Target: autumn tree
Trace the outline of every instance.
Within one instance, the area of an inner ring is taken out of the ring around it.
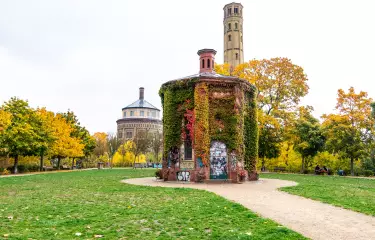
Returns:
[[[259,132],[259,151],[258,153],[261,160],[261,168],[263,172],[265,169],[266,158],[270,159],[271,158],[275,158],[279,156],[280,152],[280,146],[282,139],[280,132],[280,123],[274,117],[265,114],[262,110],[258,110]]]
[[[94,137],[92,137],[87,129],[81,125],[73,111],[68,110],[66,113],[61,113],[61,115],[72,128],[71,137],[79,139],[83,145],[83,155],[77,156],[76,157],[86,157],[86,158],[94,151],[96,144]],[[74,161],[75,157],[74,156],[72,159],[72,166],[74,165]]]
[[[11,123],[12,118],[10,113],[5,111],[0,108],[0,154],[6,151],[4,147],[3,139],[5,130],[6,130]]]
[[[157,163],[159,163],[159,154],[162,148],[163,141],[163,137],[161,132],[157,131],[157,132],[151,134],[151,147],[155,158]]]
[[[362,91],[357,94],[352,86],[347,93],[341,89],[338,90],[338,95],[336,107],[337,114],[323,115],[324,122],[323,124],[327,141],[327,147],[333,152],[340,152],[341,155],[350,159],[350,163],[351,175],[354,175],[354,161],[358,159],[364,155],[368,149],[369,144],[373,142],[374,130],[374,120],[371,116],[371,105],[372,99],[368,97],[367,93]]]
[[[37,131],[38,139],[37,145],[36,154],[40,156],[40,171],[43,171],[44,163],[44,157],[52,147],[53,143],[57,140],[57,136],[55,134],[55,129],[53,125],[54,123],[55,114],[52,112],[48,111],[44,108],[38,108],[36,111],[36,115],[38,119],[37,124],[37,128],[34,129]]]
[[[306,158],[311,158],[315,156],[320,150],[322,150],[325,144],[325,138],[322,131],[319,121],[311,115],[311,112],[305,110],[307,109],[303,107],[300,110],[299,118],[296,122],[293,129],[294,137],[294,149],[301,154],[302,159],[301,166],[301,173],[304,173],[307,166]]]
[[[115,134],[108,134],[107,137],[107,143],[108,155],[110,163],[111,168],[112,167],[113,161],[113,157],[121,145],[122,144],[122,140]]]
[[[107,135],[106,133],[102,132],[97,132],[96,134],[95,132],[93,136],[96,142],[96,145],[93,152],[95,155],[95,156],[99,157],[107,153],[108,152]]]
[[[64,158],[69,157],[73,159],[75,158],[84,156],[84,145],[80,139],[73,134],[75,130],[72,125],[68,123],[63,115],[58,113],[55,117],[52,125],[54,136],[56,140],[51,148],[51,155],[57,158],[58,160],[57,164],[57,168],[60,168],[61,159]]]
[[[14,164],[13,173],[18,173],[18,161],[20,156],[32,155],[36,150],[38,146],[37,144],[39,139],[38,133],[34,130],[37,128],[37,119],[34,111],[30,107],[27,101],[22,100],[14,97],[9,100],[10,101],[4,103],[2,110],[8,113],[2,115],[7,115],[11,117],[11,121],[6,120],[7,126],[1,133],[2,144],[5,151],[9,156],[14,158]]]
[[[133,143],[130,148],[130,153],[131,151],[134,155],[134,160],[133,167],[135,167],[136,160],[139,155],[147,153],[151,146],[151,137],[148,131],[138,131],[136,135],[134,137],[132,141]]]

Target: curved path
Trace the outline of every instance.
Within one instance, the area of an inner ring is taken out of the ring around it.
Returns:
[[[269,218],[311,239],[347,239],[366,240],[375,239],[375,217],[373,217],[327,204],[305,198],[289,194],[276,190],[281,187],[294,186],[298,184],[290,181],[271,179],[262,179],[256,182],[248,182],[241,184],[204,184],[158,181],[153,178],[138,178],[124,180],[122,182],[130,184],[149,186],[170,187],[184,187],[205,190],[213,192],[228,199],[239,203],[251,210],[266,218]]]

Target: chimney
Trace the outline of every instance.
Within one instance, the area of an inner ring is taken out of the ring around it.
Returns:
[[[144,100],[144,89],[145,88],[141,87],[139,89],[139,100]]]
[[[200,72],[198,73],[213,73],[214,71],[214,62],[215,58],[216,50],[212,49],[202,49],[197,52],[198,56],[199,54],[200,66]]]

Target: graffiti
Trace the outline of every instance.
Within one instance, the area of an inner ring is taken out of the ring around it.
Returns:
[[[190,172],[186,171],[179,171],[181,172],[177,172],[177,180],[180,181],[190,181]]]
[[[211,143],[210,154],[210,178],[213,179],[226,179],[227,177],[227,156],[226,145],[221,142],[215,141]]]
[[[231,152],[230,154],[231,170],[234,171],[236,170],[237,162],[237,157],[235,153],[236,152]]]
[[[197,163],[200,169],[201,168],[204,166],[202,160],[202,158],[200,157],[197,158]]]

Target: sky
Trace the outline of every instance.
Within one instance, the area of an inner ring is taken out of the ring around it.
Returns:
[[[217,50],[216,63],[223,63],[223,6],[231,1],[215,0],[191,0],[187,1],[155,0],[132,1],[124,0],[0,0],[0,104],[14,96],[28,101],[32,107],[44,107],[55,112],[74,111],[81,123],[91,132],[116,132],[116,119],[121,118],[121,109],[138,99],[139,87],[145,87],[145,99],[161,109],[158,91],[162,83],[199,72],[198,49],[213,48]],[[247,0],[242,2],[244,19],[243,34],[245,60],[279,57],[287,57],[295,64],[303,67],[308,77],[309,92],[300,104],[313,106],[315,117],[334,111],[338,89],[348,90],[352,85],[355,89],[368,92],[370,97],[375,98],[375,78],[373,73],[375,61],[375,13],[375,0]]]

